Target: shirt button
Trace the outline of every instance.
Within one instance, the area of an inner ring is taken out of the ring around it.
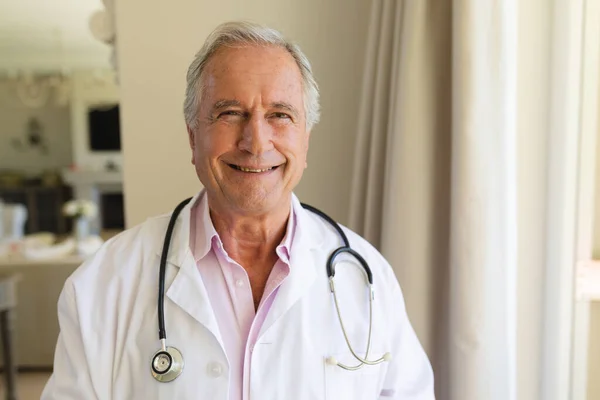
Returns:
[[[212,362],[207,365],[207,374],[212,377],[216,378],[222,375],[223,371],[223,368],[221,364],[217,362]]]
[[[236,286],[238,287],[242,287],[244,285],[244,281],[241,279],[239,279],[235,281]]]

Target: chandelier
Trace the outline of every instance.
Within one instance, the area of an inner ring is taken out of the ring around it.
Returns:
[[[8,84],[16,98],[28,108],[40,108],[48,105],[65,106],[69,105],[74,84],[72,76],[62,61],[63,66],[49,71],[8,71],[0,72],[0,78]],[[94,13],[89,17],[89,29],[95,38],[111,47],[111,61],[113,72],[112,76],[96,73],[91,82],[87,82],[88,85],[100,85],[113,84],[118,78],[115,74],[117,70],[117,63],[115,46],[116,40],[114,25],[114,0],[102,0],[105,8]],[[61,58],[64,62],[64,52],[62,34],[59,30],[55,30],[55,36],[56,46]]]
[[[118,67],[116,48],[115,14],[114,0],[103,0],[103,2],[105,9],[99,10],[91,15],[89,21],[89,28],[94,38],[110,46],[111,46],[111,57],[110,61],[113,68],[117,73]]]
[[[60,107],[68,105],[71,91],[71,79],[66,74],[59,72],[38,73],[30,72],[25,72],[11,76],[7,78],[9,84],[19,101],[29,108],[40,108],[52,104]]]

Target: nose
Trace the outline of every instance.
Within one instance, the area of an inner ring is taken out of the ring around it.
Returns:
[[[267,152],[273,148],[272,139],[272,133],[271,128],[267,122],[262,118],[254,115],[248,119],[244,127],[241,140],[239,142],[238,146],[240,150],[250,153],[253,155],[260,155]]]

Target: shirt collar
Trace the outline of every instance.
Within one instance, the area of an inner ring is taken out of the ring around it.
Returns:
[[[203,192],[193,207],[190,216],[190,240],[189,244],[196,262],[204,258],[213,246],[215,251],[221,251],[225,253],[221,240],[215,229],[210,216],[206,192]],[[290,264],[290,258],[291,250],[295,234],[297,222],[296,214],[293,206],[293,202],[290,203],[290,217],[287,224],[285,235],[281,243],[277,246],[276,251],[279,258],[286,263]]]
[[[286,229],[286,233],[281,243],[277,246],[276,251],[280,259],[285,262],[289,264],[290,262],[290,253],[295,233],[297,223],[295,222],[297,221],[294,209],[292,204],[290,204],[290,216]]]
[[[211,248],[211,244],[214,238],[220,240],[210,217],[207,197],[206,192],[202,192],[198,201],[193,208],[190,216],[191,220],[190,225],[190,246],[196,262],[205,257]]]

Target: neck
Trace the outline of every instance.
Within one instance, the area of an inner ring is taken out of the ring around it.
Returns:
[[[229,256],[246,268],[254,266],[272,267],[277,259],[276,248],[284,238],[288,220],[290,216],[290,202],[285,203],[270,212],[261,214],[248,214],[241,212],[227,210],[210,201],[210,196],[208,202],[212,222]]]

